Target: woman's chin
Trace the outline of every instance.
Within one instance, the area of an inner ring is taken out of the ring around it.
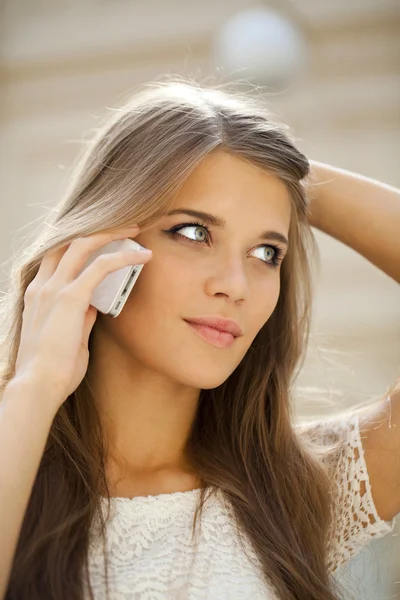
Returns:
[[[232,370],[226,371],[228,370],[215,369],[215,364],[213,369],[204,367],[200,369],[198,364],[191,369],[187,363],[185,370],[178,373],[174,373],[174,378],[181,382],[184,385],[195,388],[202,389],[213,389],[223,384],[231,374]]]

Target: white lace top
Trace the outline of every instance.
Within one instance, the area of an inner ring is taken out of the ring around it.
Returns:
[[[209,498],[204,505],[197,551],[193,549],[191,537],[194,511],[200,490],[130,498],[113,498],[107,532],[107,548],[109,555],[108,577],[110,586],[110,600],[275,600],[276,596],[271,588],[267,587],[260,573],[258,560],[249,544],[239,542],[230,508],[220,493]],[[321,439],[329,441],[331,436],[341,431],[346,437],[339,457],[328,466],[336,482],[337,496],[335,504],[335,530],[330,537],[331,541],[329,569],[333,572],[338,565],[346,561],[374,537],[381,537],[392,530],[396,521],[386,522],[378,516],[373,500],[361,442],[357,414],[346,419],[329,421],[323,424]],[[95,600],[106,600],[103,549],[93,529],[89,557],[89,574]],[[361,495],[361,482],[365,482],[366,494]]]

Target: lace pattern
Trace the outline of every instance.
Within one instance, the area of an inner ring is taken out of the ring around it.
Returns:
[[[395,518],[388,522],[380,518],[375,507],[362,444],[358,414],[325,426],[326,435],[334,435],[340,432],[344,439],[339,457],[335,463],[330,465],[335,484],[334,518],[330,538],[332,542],[330,547],[328,568],[332,572],[341,564],[346,562],[373,538],[381,537],[392,531],[395,525]]]
[[[107,534],[107,549],[110,554],[109,580],[112,600],[212,600],[216,598],[226,600],[234,598],[240,600],[277,600],[272,591],[268,596],[265,584],[260,577],[258,560],[249,545],[243,547],[236,536],[233,515],[220,492],[204,505],[200,534],[197,539],[197,552],[192,548],[191,531],[196,504],[200,495],[199,490],[154,496],[113,499]],[[90,577],[96,600],[106,600],[103,555],[94,535],[90,561]]]
[[[232,600],[276,600],[274,593],[262,578],[257,557],[249,545],[244,547],[237,537],[232,511],[220,492],[209,498],[204,506],[201,527],[197,540],[197,550],[193,546],[191,537],[194,512],[199,496],[199,490],[154,496],[112,499],[110,517],[107,528],[107,548],[110,559],[108,575],[110,584],[110,600]],[[326,465],[335,482],[334,516],[329,553],[329,568],[331,572],[361,549],[373,537],[380,537],[393,530],[394,520],[389,523],[379,518],[373,500],[360,437],[358,416],[321,423],[314,431],[324,445],[342,436],[343,441],[338,454],[326,457]],[[95,600],[106,600],[103,554],[94,525],[91,540],[89,559],[90,578]],[[362,495],[362,481],[367,491]]]

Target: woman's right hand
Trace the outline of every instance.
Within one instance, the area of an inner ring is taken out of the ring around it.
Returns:
[[[102,232],[73,240],[70,244],[59,249],[47,252],[44,256],[37,274],[27,288],[24,298],[25,303],[20,341],[13,381],[29,381],[44,392],[55,412],[81,382],[87,370],[89,358],[88,343],[89,336],[97,316],[97,310],[89,304],[93,291],[109,273],[129,265],[147,263],[151,257],[151,253],[138,250],[123,251],[99,255],[86,269],[82,270],[87,260],[93,252],[112,241],[129,237],[134,238],[140,230],[137,226],[106,232]]]

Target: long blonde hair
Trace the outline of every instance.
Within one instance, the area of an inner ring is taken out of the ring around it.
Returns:
[[[209,493],[219,489],[232,506],[239,529],[250,541],[260,561],[262,572],[281,600],[336,600],[339,596],[327,568],[328,533],[332,516],[329,479],[325,467],[295,429],[292,407],[293,384],[303,362],[308,338],[312,289],[312,260],[317,258],[317,248],[308,220],[308,201],[304,181],[309,172],[308,160],[296,147],[287,126],[274,119],[262,99],[176,78],[142,86],[125,106],[113,112],[81,159],[66,195],[37,239],[15,260],[9,292],[3,301],[1,320],[3,328],[1,390],[13,375],[21,328],[25,289],[36,274],[44,253],[79,236],[136,223],[143,227],[152,226],[171,206],[175,196],[187,178],[208,154],[221,148],[279,177],[286,184],[292,204],[290,247],[281,267],[281,292],[275,310],[252,343],[242,362],[220,387],[202,392],[186,450],[204,486],[200,500],[199,511]],[[100,495],[109,496],[105,474],[106,444],[86,377],[78,388],[62,405],[53,422],[22,527],[6,598],[12,600],[53,598],[59,600],[83,600],[83,575],[88,573],[88,540],[92,521],[100,512]]]

